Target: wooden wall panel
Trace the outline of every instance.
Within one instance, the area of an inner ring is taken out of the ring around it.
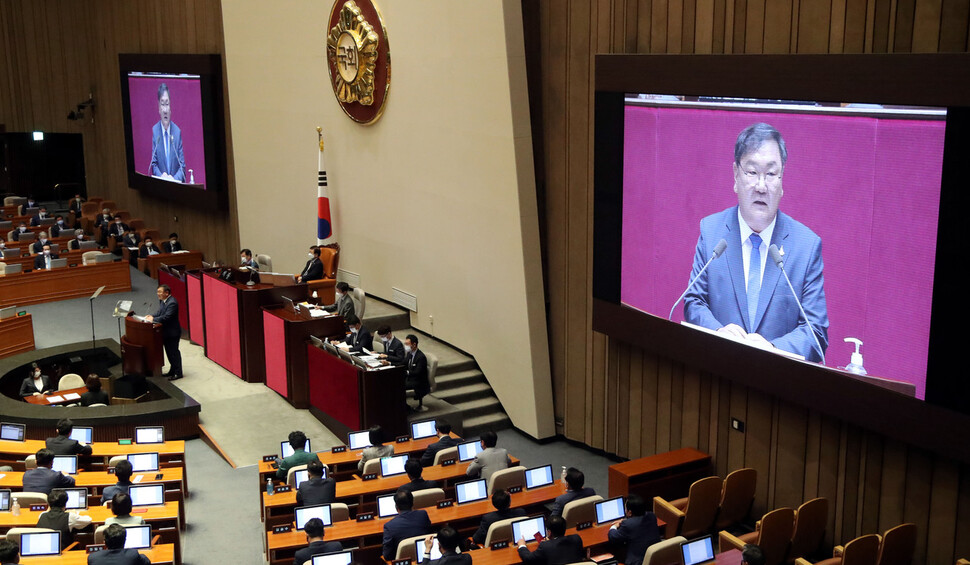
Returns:
[[[569,438],[632,458],[692,445],[713,454],[715,471],[721,475],[747,465],[760,471],[756,512],[825,495],[830,501],[826,543],[843,543],[857,535],[881,531],[905,521],[915,521],[921,532],[915,564],[953,562],[956,556],[970,556],[970,525],[970,468],[735,384],[715,374],[706,374],[654,351],[593,337],[590,327],[592,151],[592,69],[596,52],[687,53],[830,53],[968,51],[970,4],[962,0],[573,0],[540,0],[538,23],[541,49],[542,139],[545,149],[541,175],[547,179],[544,204],[550,339],[558,431]],[[730,428],[732,416],[746,422],[744,434]],[[586,348],[565,345],[587,343]]]
[[[165,234],[176,230],[186,246],[202,249],[209,259],[231,260],[238,251],[238,232],[235,216],[231,136],[226,115],[229,209],[225,214],[209,214],[178,203],[157,201],[128,188],[118,68],[118,53],[224,53],[220,0],[148,0],[130,3],[123,0],[100,0],[95,9],[83,3],[50,0],[10,0],[0,3],[0,38],[2,42],[0,75],[0,121],[11,132],[40,130],[53,133],[82,133],[88,194],[111,199]],[[65,117],[76,104],[87,99],[92,92],[97,105],[92,120],[70,121]]]

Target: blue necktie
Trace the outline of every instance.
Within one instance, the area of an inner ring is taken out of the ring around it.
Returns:
[[[747,285],[747,294],[749,321],[749,332],[755,332],[755,317],[760,293],[761,277],[761,262],[760,247],[762,240],[758,234],[752,233],[749,238],[752,246],[750,257]]]

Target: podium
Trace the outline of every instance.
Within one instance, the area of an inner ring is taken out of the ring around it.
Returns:
[[[124,375],[162,376],[163,356],[163,350],[161,328],[150,322],[137,321],[130,312],[125,319],[125,335],[121,338],[122,361]]]
[[[295,408],[306,409],[309,405],[307,349],[305,343],[311,336],[324,337],[344,337],[345,323],[341,316],[331,316],[314,318],[301,315],[281,305],[263,306],[264,345],[266,364],[265,370],[267,386],[288,400]]]

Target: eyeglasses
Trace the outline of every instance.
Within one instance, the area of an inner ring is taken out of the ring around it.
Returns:
[[[753,170],[744,170],[742,173],[745,182],[751,185],[756,185],[759,181],[763,181],[766,186],[772,186],[781,181],[782,173],[771,171],[764,173],[759,173]]]

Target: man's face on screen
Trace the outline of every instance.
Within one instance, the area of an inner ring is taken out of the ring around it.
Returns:
[[[771,140],[762,144],[756,151],[745,153],[739,163],[734,163],[734,190],[737,194],[741,216],[752,230],[759,233],[767,227],[775,218],[783,192],[782,185],[783,166],[780,151],[777,143]]]
[[[163,127],[168,128],[171,116],[171,110],[169,92],[166,90],[159,99],[159,109],[160,119]]]

